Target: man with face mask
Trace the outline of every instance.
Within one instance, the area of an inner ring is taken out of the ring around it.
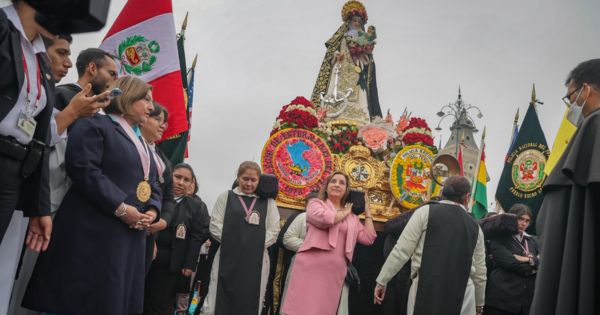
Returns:
[[[596,314],[600,308],[600,302],[597,298],[599,284],[597,267],[598,263],[598,211],[600,204],[600,59],[592,59],[579,64],[569,75],[566,82],[568,92],[564,99],[572,106],[580,107],[583,120],[560,159],[546,180],[543,188],[544,198],[537,220],[537,229],[541,247],[541,264],[538,274],[531,313],[535,315],[568,314]]]

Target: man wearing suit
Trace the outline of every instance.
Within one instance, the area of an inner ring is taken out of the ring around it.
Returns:
[[[96,48],[90,48],[81,52],[77,58],[78,80],[76,84],[61,85],[55,88],[55,101],[51,126],[53,136],[50,144],[49,163],[50,196],[51,210],[53,217],[72,183],[66,174],[65,157],[67,142],[67,128],[77,119],[95,114],[99,109],[108,104],[106,100],[95,100],[101,97],[105,97],[104,91],[113,83],[117,73],[115,61],[105,52]],[[22,259],[12,291],[12,296],[9,309],[9,314],[20,315],[31,315],[40,313],[20,307],[21,302],[39,253],[26,249]],[[52,45],[46,47],[51,61],[53,75],[55,80],[59,81],[65,75],[61,72],[71,64],[68,57],[64,58],[66,51],[70,51],[67,40],[60,37],[54,41],[44,40],[45,44],[52,43]],[[83,91],[80,86],[86,87]],[[58,67],[55,62],[59,63]]]
[[[14,5],[2,8],[0,12],[0,74],[0,131],[0,182],[0,313],[6,312],[15,270],[23,240],[22,236],[27,226],[27,222],[22,222],[22,216],[30,217],[27,241],[28,246],[36,251],[45,250],[50,239],[51,228],[48,176],[48,153],[46,147],[49,143],[49,128],[53,104],[53,89],[48,62],[41,56],[46,52],[40,35],[53,36],[36,22],[34,18],[36,11],[26,3],[13,1]]]
[[[95,48],[88,48],[80,53],[77,59],[76,64],[78,75],[78,81],[74,84],[68,84],[57,86],[55,96],[55,107],[54,111],[56,119],[57,132],[64,134],[62,138],[52,143],[50,154],[50,172],[51,206],[52,212],[56,211],[70,186],[70,181],[66,174],[64,160],[67,137],[65,131],[77,118],[91,116],[108,104],[106,101],[92,102],[93,99],[106,95],[108,87],[117,79],[117,70],[116,63],[110,55],[102,50]]]

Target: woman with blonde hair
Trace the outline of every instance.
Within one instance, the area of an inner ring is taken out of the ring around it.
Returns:
[[[52,240],[47,251],[40,255],[23,301],[23,306],[37,311],[61,314],[110,314],[115,315],[138,314],[143,311],[146,230],[157,218],[161,208],[162,194],[156,179],[156,166],[139,134],[138,126],[147,121],[153,108],[151,86],[134,77],[122,77],[114,82],[112,87],[122,89],[122,95],[112,100],[106,109],[107,115],[96,114],[95,116],[78,120],[71,128],[66,153],[66,170],[73,183],[62,202],[53,223]]]
[[[205,300],[200,314],[232,314],[257,315],[261,312],[270,266],[267,248],[276,242],[279,231],[279,215],[275,200],[262,198],[256,194],[261,172],[260,166],[256,162],[246,161],[239,166],[237,173],[237,187],[221,194],[218,198],[213,209],[210,225],[210,231],[213,238],[221,244],[212,265],[208,295]]]
[[[348,269],[348,265],[352,260],[354,248],[357,241],[364,245],[371,245],[375,241],[376,235],[373,224],[373,217],[369,209],[368,200],[365,200],[365,225],[361,224],[359,218],[351,212],[352,204],[346,202],[350,189],[348,176],[342,172],[335,172],[329,177],[319,193],[319,197],[310,200],[307,206],[307,229],[306,236],[296,255],[281,313],[288,315],[335,315],[339,309],[345,309],[344,304],[348,302],[341,299],[343,286]]]

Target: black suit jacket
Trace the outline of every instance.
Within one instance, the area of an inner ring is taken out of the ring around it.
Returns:
[[[175,204],[173,193],[173,180],[172,175],[173,169],[172,164],[170,161],[160,149],[157,145],[156,147],[156,151],[161,159],[165,164],[165,169],[163,175],[164,182],[160,185],[163,193],[162,207],[161,212],[161,218],[167,222],[167,226],[171,221],[176,203]]]
[[[525,256],[525,253],[523,249],[511,235],[503,238],[493,239],[490,242],[490,253],[494,262],[494,267],[488,277],[486,291],[486,305],[492,306],[510,312],[519,313],[522,309],[524,314],[528,314],[532,301],[533,297],[536,274],[539,265],[538,254],[538,247],[536,241],[530,237],[525,237],[528,244],[529,253],[535,257],[533,266],[527,263],[519,263],[513,255]]]
[[[186,196],[176,205],[171,222],[168,228],[158,233],[166,233],[170,234],[172,241],[171,254],[169,266],[170,271],[174,272],[178,272],[183,268],[195,270],[197,265],[199,253],[202,245],[209,237],[209,226],[210,218],[205,203],[199,198]],[[177,229],[178,225],[184,225],[186,230],[185,239],[180,239],[176,237]]]
[[[50,215],[50,193],[48,172],[49,162],[48,158],[50,137],[50,123],[51,115],[54,104],[54,85],[49,65],[42,55],[38,54],[38,62],[40,66],[41,78],[47,97],[47,102],[45,107],[36,117],[37,124],[33,139],[47,145],[42,157],[35,170],[29,177],[25,178],[21,187],[19,203],[17,209],[23,210],[26,216],[35,216]],[[16,104],[20,90],[24,82],[24,71],[21,54],[21,34],[9,20],[3,10],[0,10],[0,75],[0,121],[3,120]]]

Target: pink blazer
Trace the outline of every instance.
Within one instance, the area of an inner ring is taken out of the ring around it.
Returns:
[[[334,205],[329,200],[325,201],[316,198],[309,201],[306,211],[307,215],[307,233],[304,241],[298,252],[305,251],[314,248],[325,250],[333,250],[336,246],[339,229],[339,225],[334,223],[336,212]],[[352,213],[346,218],[348,225],[348,231],[346,235],[346,247],[344,252],[349,262],[352,260],[354,248],[357,241],[364,245],[372,245],[376,238],[376,233],[367,230],[356,215]]]

